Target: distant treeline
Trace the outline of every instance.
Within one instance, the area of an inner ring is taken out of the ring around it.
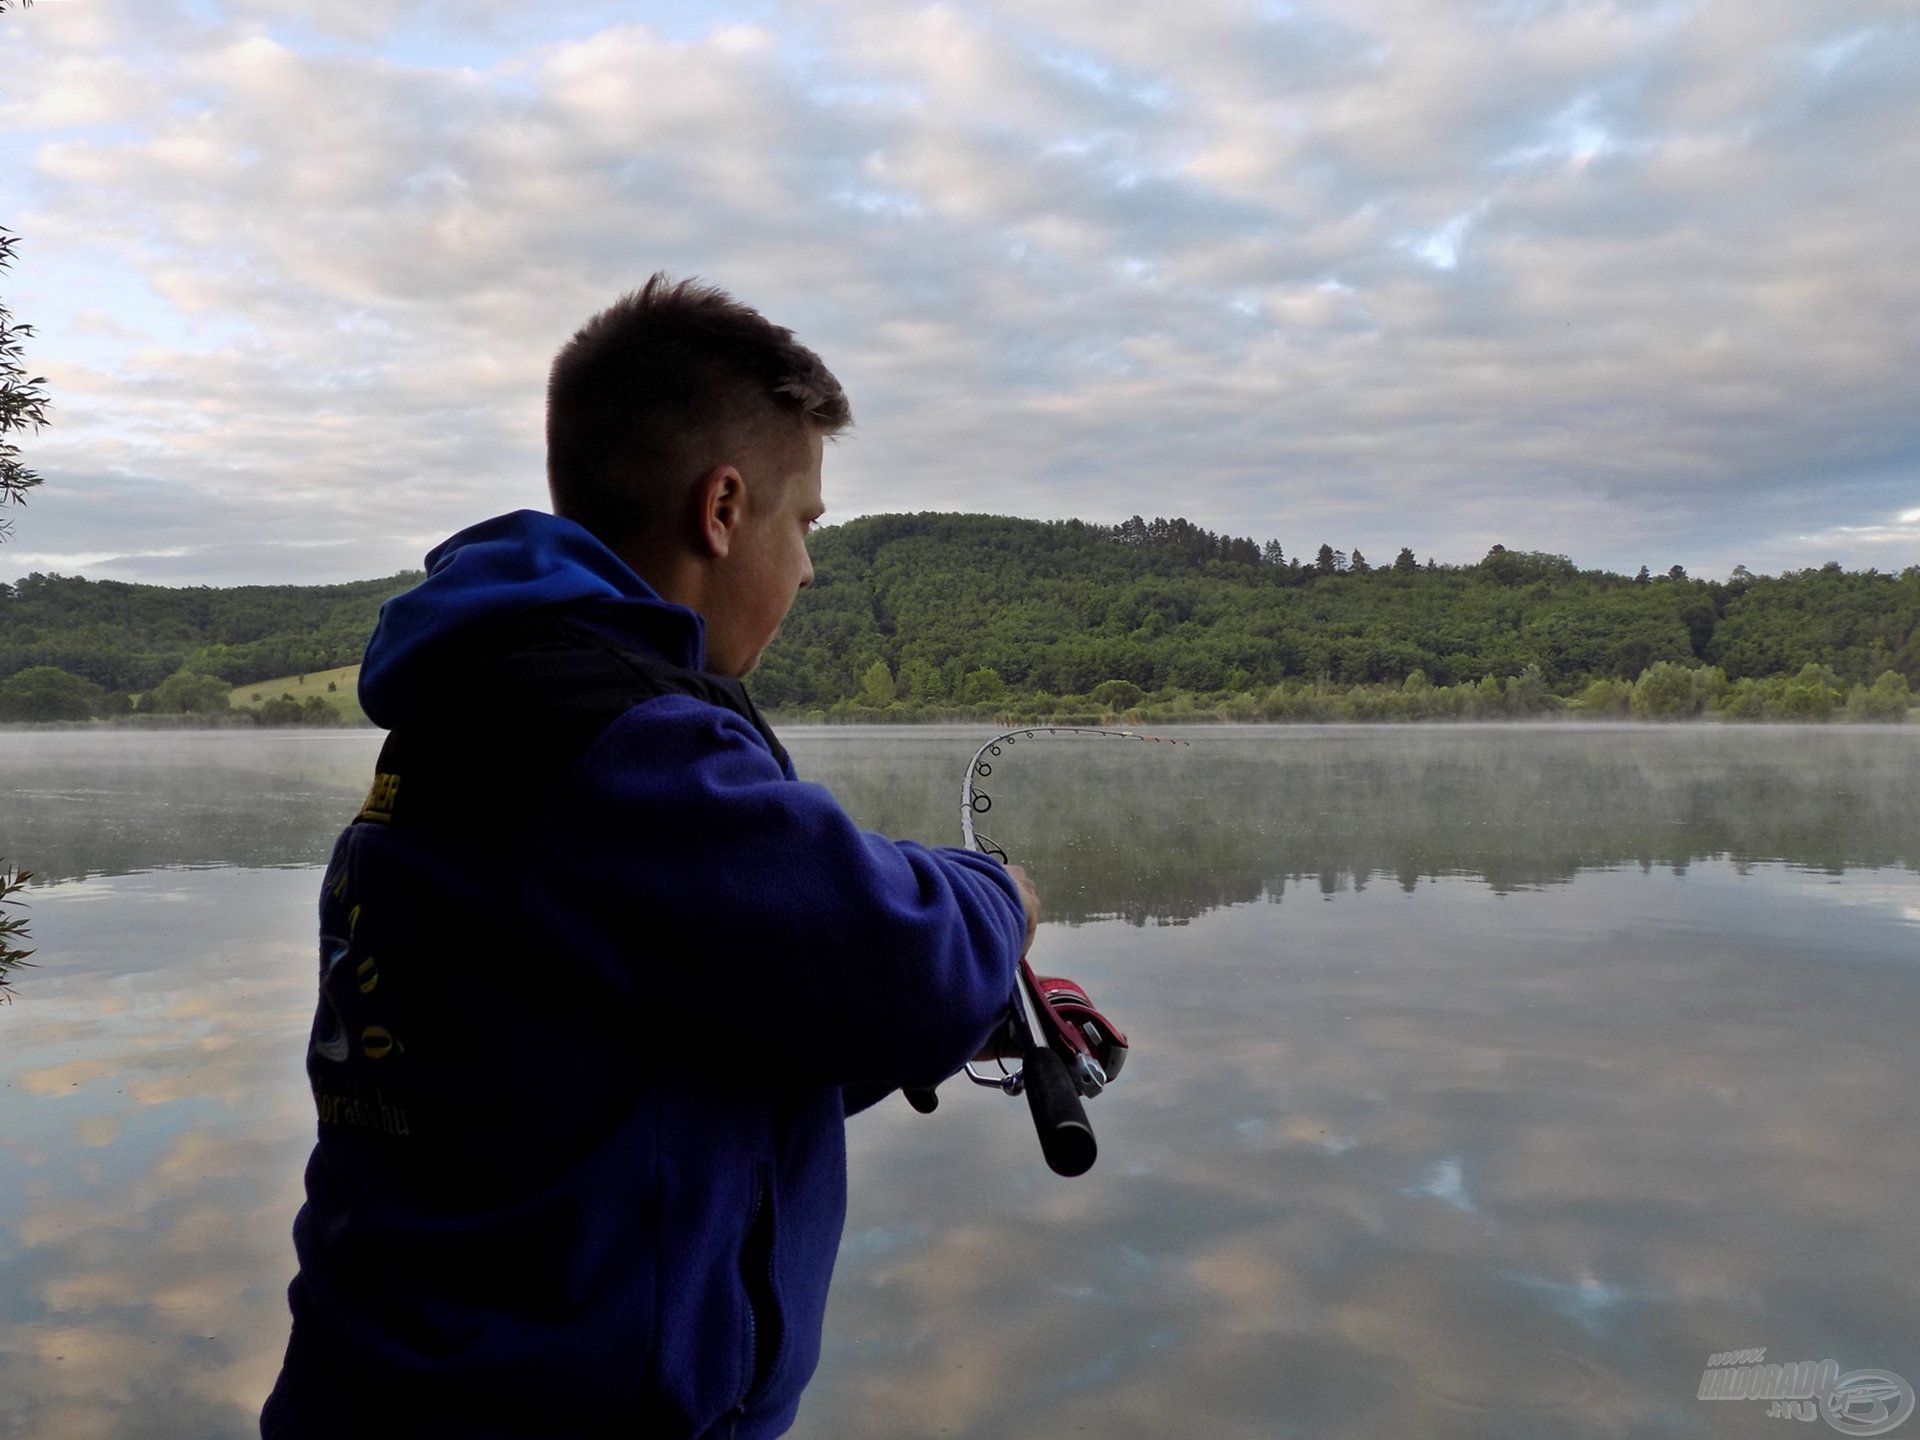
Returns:
[[[230,686],[359,663],[382,601],[422,579],[422,572],[403,572],[386,578],[323,586],[166,587],[33,573],[11,586],[0,584],[0,680],[33,667],[53,667],[119,695],[146,693],[177,673],[216,677]]]
[[[1323,544],[1307,559],[1274,542],[1220,535],[1181,519],[1131,519],[1117,526],[962,515],[873,516],[820,531],[813,542],[816,577],[753,678],[761,703],[790,716],[847,719],[1135,714],[1144,718],[1393,719],[1535,715],[1560,710],[1653,717],[1713,713],[1735,718],[1903,717],[1910,684],[1920,683],[1920,565],[1895,574],[1844,572],[1837,564],[1778,575],[1692,580],[1678,567],[1628,576],[1578,568],[1564,556],[1495,548],[1475,565],[1439,565],[1404,549],[1383,566]],[[0,588],[0,719],[65,718],[44,712],[122,713],[213,706],[214,680],[230,687],[357,662],[382,600],[420,578],[409,573],[347,585],[178,589],[40,575]]]
[[[1768,578],[1739,570],[1727,581],[1690,580],[1679,568],[1630,576],[1577,568],[1567,557],[1495,547],[1476,565],[1438,565],[1405,549],[1383,567],[1324,545],[1308,560],[1275,543],[1219,535],[1182,520],[1131,520],[1115,527],[947,514],[863,518],[821,533],[814,547],[816,579],[753,678],[763,704],[790,713],[848,719],[1004,712],[1034,717],[1136,712],[1148,718],[1420,718],[1539,714],[1575,703],[1591,713],[1679,714],[1714,710],[1740,718],[1811,717],[1846,709],[1858,685],[1886,697],[1920,678],[1920,566],[1897,575],[1843,572],[1837,564]],[[1687,699],[1668,696],[1672,668],[1695,672]]]

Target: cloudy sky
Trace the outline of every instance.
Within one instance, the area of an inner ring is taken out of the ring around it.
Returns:
[[[550,354],[587,315],[656,269],[708,277],[797,331],[847,384],[859,424],[828,458],[829,517],[925,508],[1103,520],[1176,513],[1234,534],[1468,562],[1496,541],[1621,569],[1912,565],[1920,548],[1920,16],[1911,0],[1341,0],[1116,7],[1102,0],[917,5],[890,0],[532,6],[499,0],[49,0],[0,16],[0,218],[23,237],[4,295],[39,332],[29,360],[49,377],[57,424],[26,447],[45,479],[0,556],[0,576],[37,569],[173,583],[347,580],[401,569],[448,532],[501,509],[543,504],[540,392]]]

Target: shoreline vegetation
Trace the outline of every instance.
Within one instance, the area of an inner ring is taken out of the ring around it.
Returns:
[[[994,706],[938,707],[896,701],[883,708],[845,701],[829,708],[769,710],[774,724],[994,723],[1016,728],[1026,725],[1094,726],[1215,723],[1312,724],[1598,720],[1653,722],[1718,721],[1776,723],[1907,723],[1914,711],[1905,676],[1885,671],[1873,684],[1847,687],[1826,667],[1808,665],[1798,676],[1730,681],[1715,667],[1691,668],[1661,661],[1634,680],[1595,679],[1573,696],[1555,695],[1535,665],[1503,681],[1490,676],[1475,683],[1436,687],[1418,670],[1399,684],[1341,686],[1327,681],[1282,682],[1264,690],[1195,695],[1184,691],[1149,695],[1127,682],[1104,682],[1088,697],[1014,697]]]
[[[1118,525],[924,513],[865,517],[819,531],[812,544],[816,577],[751,679],[756,699],[778,723],[1172,724],[1202,722],[1331,723],[1578,719],[1906,722],[1920,681],[1920,565],[1893,574],[1826,566],[1767,577],[1737,566],[1727,580],[1579,569],[1565,556],[1495,547],[1473,565],[1441,565],[1404,548],[1385,566],[1322,543],[1313,559],[1178,520],[1133,518]],[[356,700],[358,662],[382,602],[422,578],[409,571],[380,579],[322,586],[169,587],[36,574],[0,588],[0,723],[75,723],[100,727],[335,727],[367,724]]]
[[[1597,678],[1571,697],[1553,694],[1538,667],[1530,666],[1517,676],[1449,686],[1433,686],[1419,670],[1399,684],[1341,686],[1327,681],[1282,682],[1264,690],[1206,694],[1175,691],[1149,694],[1127,681],[1102,682],[1090,696],[1009,696],[990,704],[944,705],[895,700],[883,706],[843,700],[830,707],[767,709],[774,725],[976,724],[1016,728],[1044,725],[1122,727],[1176,724],[1315,724],[1581,721],[1906,724],[1917,714],[1906,678],[1894,670],[1848,688],[1828,667],[1808,665],[1797,675],[1730,681],[1719,669],[1657,662],[1634,681]],[[336,690],[298,700],[288,692],[260,704],[216,703],[210,689],[203,706],[191,710],[35,720],[0,720],[9,730],[370,729],[374,726]]]

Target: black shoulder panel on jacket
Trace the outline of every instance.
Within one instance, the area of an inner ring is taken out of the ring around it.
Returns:
[[[444,660],[427,692],[445,698],[420,706],[390,732],[379,756],[373,787],[358,819],[372,822],[460,826],[538,812],[566,773],[604,729],[632,706],[663,695],[685,694],[733,712],[755,727],[785,770],[788,754],[739,681],[669,664],[655,656],[620,644],[568,617],[564,608],[530,613]]]

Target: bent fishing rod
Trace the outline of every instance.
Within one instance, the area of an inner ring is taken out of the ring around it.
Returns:
[[[1054,1172],[1069,1178],[1086,1173],[1097,1159],[1097,1144],[1082,1102],[1100,1094],[1118,1075],[1129,1051],[1126,1036],[1094,1006],[1086,991],[1069,979],[1036,975],[1024,953],[1019,960],[1009,1007],[983,1053],[994,1056],[1000,1075],[983,1074],[970,1060],[963,1069],[971,1082],[1013,1096],[1025,1093],[1045,1160]],[[961,821],[964,846],[1008,863],[1006,850],[975,828],[975,817],[992,809],[992,799],[975,783],[993,775],[993,761],[1018,742],[1042,736],[1094,737],[1168,744],[1188,743],[1130,731],[1071,726],[1033,726],[1005,732],[983,743],[969,763],[962,786]],[[933,1089],[907,1089],[907,1100],[921,1113],[931,1113],[938,1103]],[[1019,1055],[1021,1068],[1008,1071],[1003,1056]]]

